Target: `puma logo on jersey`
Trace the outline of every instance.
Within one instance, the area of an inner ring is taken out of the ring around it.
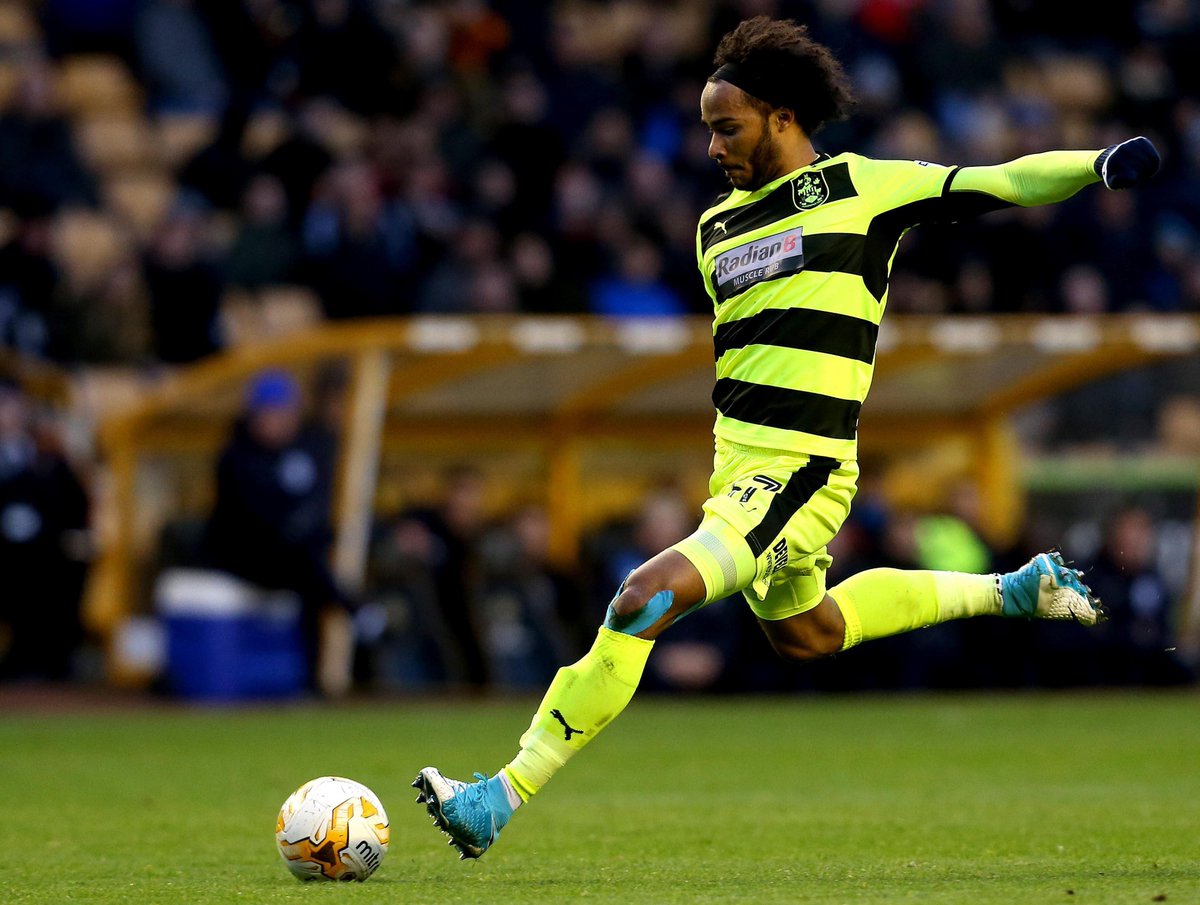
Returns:
[[[727,229],[725,221],[714,221],[713,226],[714,230],[719,230],[723,233],[727,233]]]

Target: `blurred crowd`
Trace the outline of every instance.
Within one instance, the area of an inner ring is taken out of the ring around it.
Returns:
[[[356,616],[359,628],[358,680],[379,689],[405,689],[442,686],[539,689],[552,679],[558,667],[586,651],[614,590],[633,567],[693,531],[696,512],[681,489],[665,483],[647,494],[636,513],[598,526],[585,538],[578,568],[566,574],[547,558],[547,518],[541,507],[531,505],[499,518],[487,518],[481,474],[461,469],[447,474],[442,497],[431,506],[398,513],[377,528],[373,575]],[[684,692],[1082,686],[1087,685],[1173,685],[1194,679],[1186,659],[1176,652],[1181,575],[1163,567],[1181,552],[1171,541],[1161,499],[1119,499],[1107,512],[1090,542],[1068,526],[1059,534],[1108,608],[1109,620],[1093,630],[1077,625],[986,619],[957,622],[874,643],[845,656],[797,667],[775,657],[748,607],[739,596],[711,605],[681,621],[658,642],[645,679],[647,687]],[[942,508],[918,512],[894,507],[868,482],[848,522],[831,547],[835,560],[831,582],[872,567],[990,572],[1019,568],[1040,539],[1021,537],[1011,548],[996,549],[977,530],[978,499],[969,483],[958,488]]]
[[[231,341],[230,308],[275,286],[301,287],[319,318],[422,312],[592,312],[614,315],[703,313],[708,305],[694,270],[695,218],[723,188],[698,117],[698,99],[717,39],[745,15],[797,16],[844,61],[860,100],[856,115],[819,136],[820,149],[964,164],[992,163],[1052,147],[1098,147],[1143,132],[1164,152],[1164,170],[1151,189],[1134,193],[1089,192],[1062,206],[1004,213],[958,227],[918,230],[904,244],[892,285],[891,307],[915,312],[1200,310],[1200,60],[1200,9],[1194,0],[1147,0],[1107,4],[1103,15],[1082,15],[1069,5],[1007,0],[732,0],[528,3],[498,0],[44,0],[30,34],[1,35],[7,100],[0,118],[0,209],[6,211],[0,257],[0,344],[63,362],[189,362]],[[99,54],[117,62],[136,81],[139,110],[110,110],[60,104],[65,68]],[[114,250],[102,267],[86,267],[63,219],[87,211]],[[130,144],[158,145],[182,131],[184,153],[164,156]]]
[[[1091,190],[1055,207],[1002,212],[972,223],[916,230],[902,244],[891,287],[891,309],[910,313],[1200,311],[1200,4],[1192,0],[1135,0],[1085,14],[1073,5],[1012,0],[551,0],[45,0],[0,6],[0,367],[7,351],[68,366],[185,364],[248,338],[246,324],[282,299],[303,320],[418,313],[593,313],[616,316],[708,313],[694,261],[696,217],[726,185],[708,155],[697,103],[718,38],[747,15],[796,16],[843,61],[860,100],[856,115],[817,136],[820,150],[982,165],[1050,148],[1098,148],[1142,132],[1164,152],[1163,173],[1136,194]],[[300,418],[294,386],[276,376],[256,384],[217,469],[217,508],[169,563],[221,568],[262,586],[283,585],[302,600],[311,649],[322,607],[354,614],[359,681],[390,689],[431,685],[539,687],[586,646],[614,588],[633,566],[691,531],[696,514],[677,490],[658,489],[631,518],[597,528],[571,573],[550,564],[547,513],[534,503],[495,519],[485,511],[485,478],[467,468],[448,473],[440,500],[393,513],[375,527],[367,585],[349,592],[327,570],[334,437]],[[983,621],[941,626],[797,671],[776,662],[743,604],[713,606],[686,620],[661,644],[646,681],[661,688],[706,689],[1179,681],[1186,674],[1171,651],[1180,581],[1162,565],[1182,558],[1151,502],[1107,506],[1100,538],[1076,551],[1114,615],[1099,631]],[[56,678],[78,673],[79,597],[91,549],[85,491],[38,411],[18,385],[0,381],[0,676]],[[866,488],[838,544],[834,579],[871,565],[978,570],[1013,567],[1028,552],[989,549],[964,503],[935,514],[892,511]],[[1156,387],[1130,378],[1110,400],[1132,416],[1106,428],[1144,439]],[[1069,405],[1054,423],[1072,434],[1089,407]],[[274,556],[245,556],[269,541]],[[298,557],[312,566],[295,582]]]
[[[166,527],[157,559],[158,575],[225,575],[243,582],[247,602],[285,592],[295,603],[294,649],[269,651],[259,636],[245,656],[254,659],[282,653],[314,690],[340,695],[351,686],[378,691],[454,689],[538,689],[587,649],[613,592],[634,567],[695,529],[695,502],[668,479],[655,479],[635,513],[597,525],[584,536],[577,565],[566,569],[551,558],[549,514],[537,500],[499,512],[488,506],[488,477],[468,464],[446,470],[436,496],[382,515],[372,526],[367,575],[361,586],[346,587],[329,567],[336,436],[290,374],[266,371],[251,384],[214,469],[214,505],[204,518],[180,517]],[[1087,573],[1111,618],[1097,628],[996,619],[966,620],[874,643],[848,655],[797,668],[775,657],[744,601],[735,598],[709,606],[684,620],[659,642],[645,678],[649,688],[689,691],[1076,686],[1102,684],[1169,685],[1193,680],[1187,659],[1176,651],[1186,587],[1194,493],[1172,501],[1160,494],[1117,495],[1072,514],[1066,501],[1034,498],[1031,505],[1060,517],[1030,522],[1029,533],[1004,550],[990,546],[978,526],[979,498],[969,482],[954,488],[940,508],[916,510],[889,502],[876,478],[865,481],[849,520],[832,545],[832,582],[873,566],[988,572],[1018,568],[1032,550],[1058,543]],[[0,559],[5,585],[0,600],[0,680],[98,678],[80,619],[80,598],[92,550],[86,493],[38,408],[14,383],[0,381]],[[155,664],[154,669],[197,668],[195,658]],[[213,669],[233,669],[237,656],[225,648]],[[179,625],[157,599],[169,635]]]

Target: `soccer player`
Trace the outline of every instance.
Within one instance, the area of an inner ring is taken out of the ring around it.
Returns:
[[[591,651],[558,672],[522,738],[517,756],[494,776],[471,783],[446,778],[434,767],[423,768],[413,784],[430,814],[464,858],[482,856],[517,809],[618,715],[630,701],[656,638],[673,623],[711,602],[741,591],[778,654],[797,661],[826,656],[867,641],[959,618],[988,615],[1097,622],[1098,600],[1056,553],[1041,553],[1016,572],[998,575],[887,569],[867,570],[826,591],[827,547],[847,516],[856,487],[856,433],[859,411],[871,382],[878,325],[886,304],[890,266],[901,236],[917,223],[952,221],[1015,205],[1027,206],[1062,201],[1093,182],[1118,190],[1138,185],[1158,171],[1159,155],[1144,136],[1100,150],[1046,152],[995,166],[961,167],[818,153],[810,140],[823,124],[845,116],[851,101],[845,76],[832,54],[792,21],[760,17],[743,22],[722,39],[700,101],[702,118],[712,134],[708,155],[725,171],[733,189],[701,216],[697,236],[698,267],[715,307],[715,464],[703,518],[696,532],[634,570],[617,590]]]

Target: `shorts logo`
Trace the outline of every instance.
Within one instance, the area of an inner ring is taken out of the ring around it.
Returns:
[[[713,262],[712,280],[719,299],[723,301],[760,281],[802,270],[804,261],[802,239],[802,228],[796,227],[787,231],[759,238],[722,252]]]
[[[755,475],[753,479],[755,482],[761,484],[767,492],[777,493],[783,489],[783,484],[776,480],[765,475]]]
[[[819,170],[802,174],[793,183],[793,202],[798,210],[808,210],[824,203],[830,198],[830,190],[823,172]]]
[[[766,574],[767,578],[782,569],[788,564],[789,556],[786,538],[780,538],[772,548],[767,553]]]

